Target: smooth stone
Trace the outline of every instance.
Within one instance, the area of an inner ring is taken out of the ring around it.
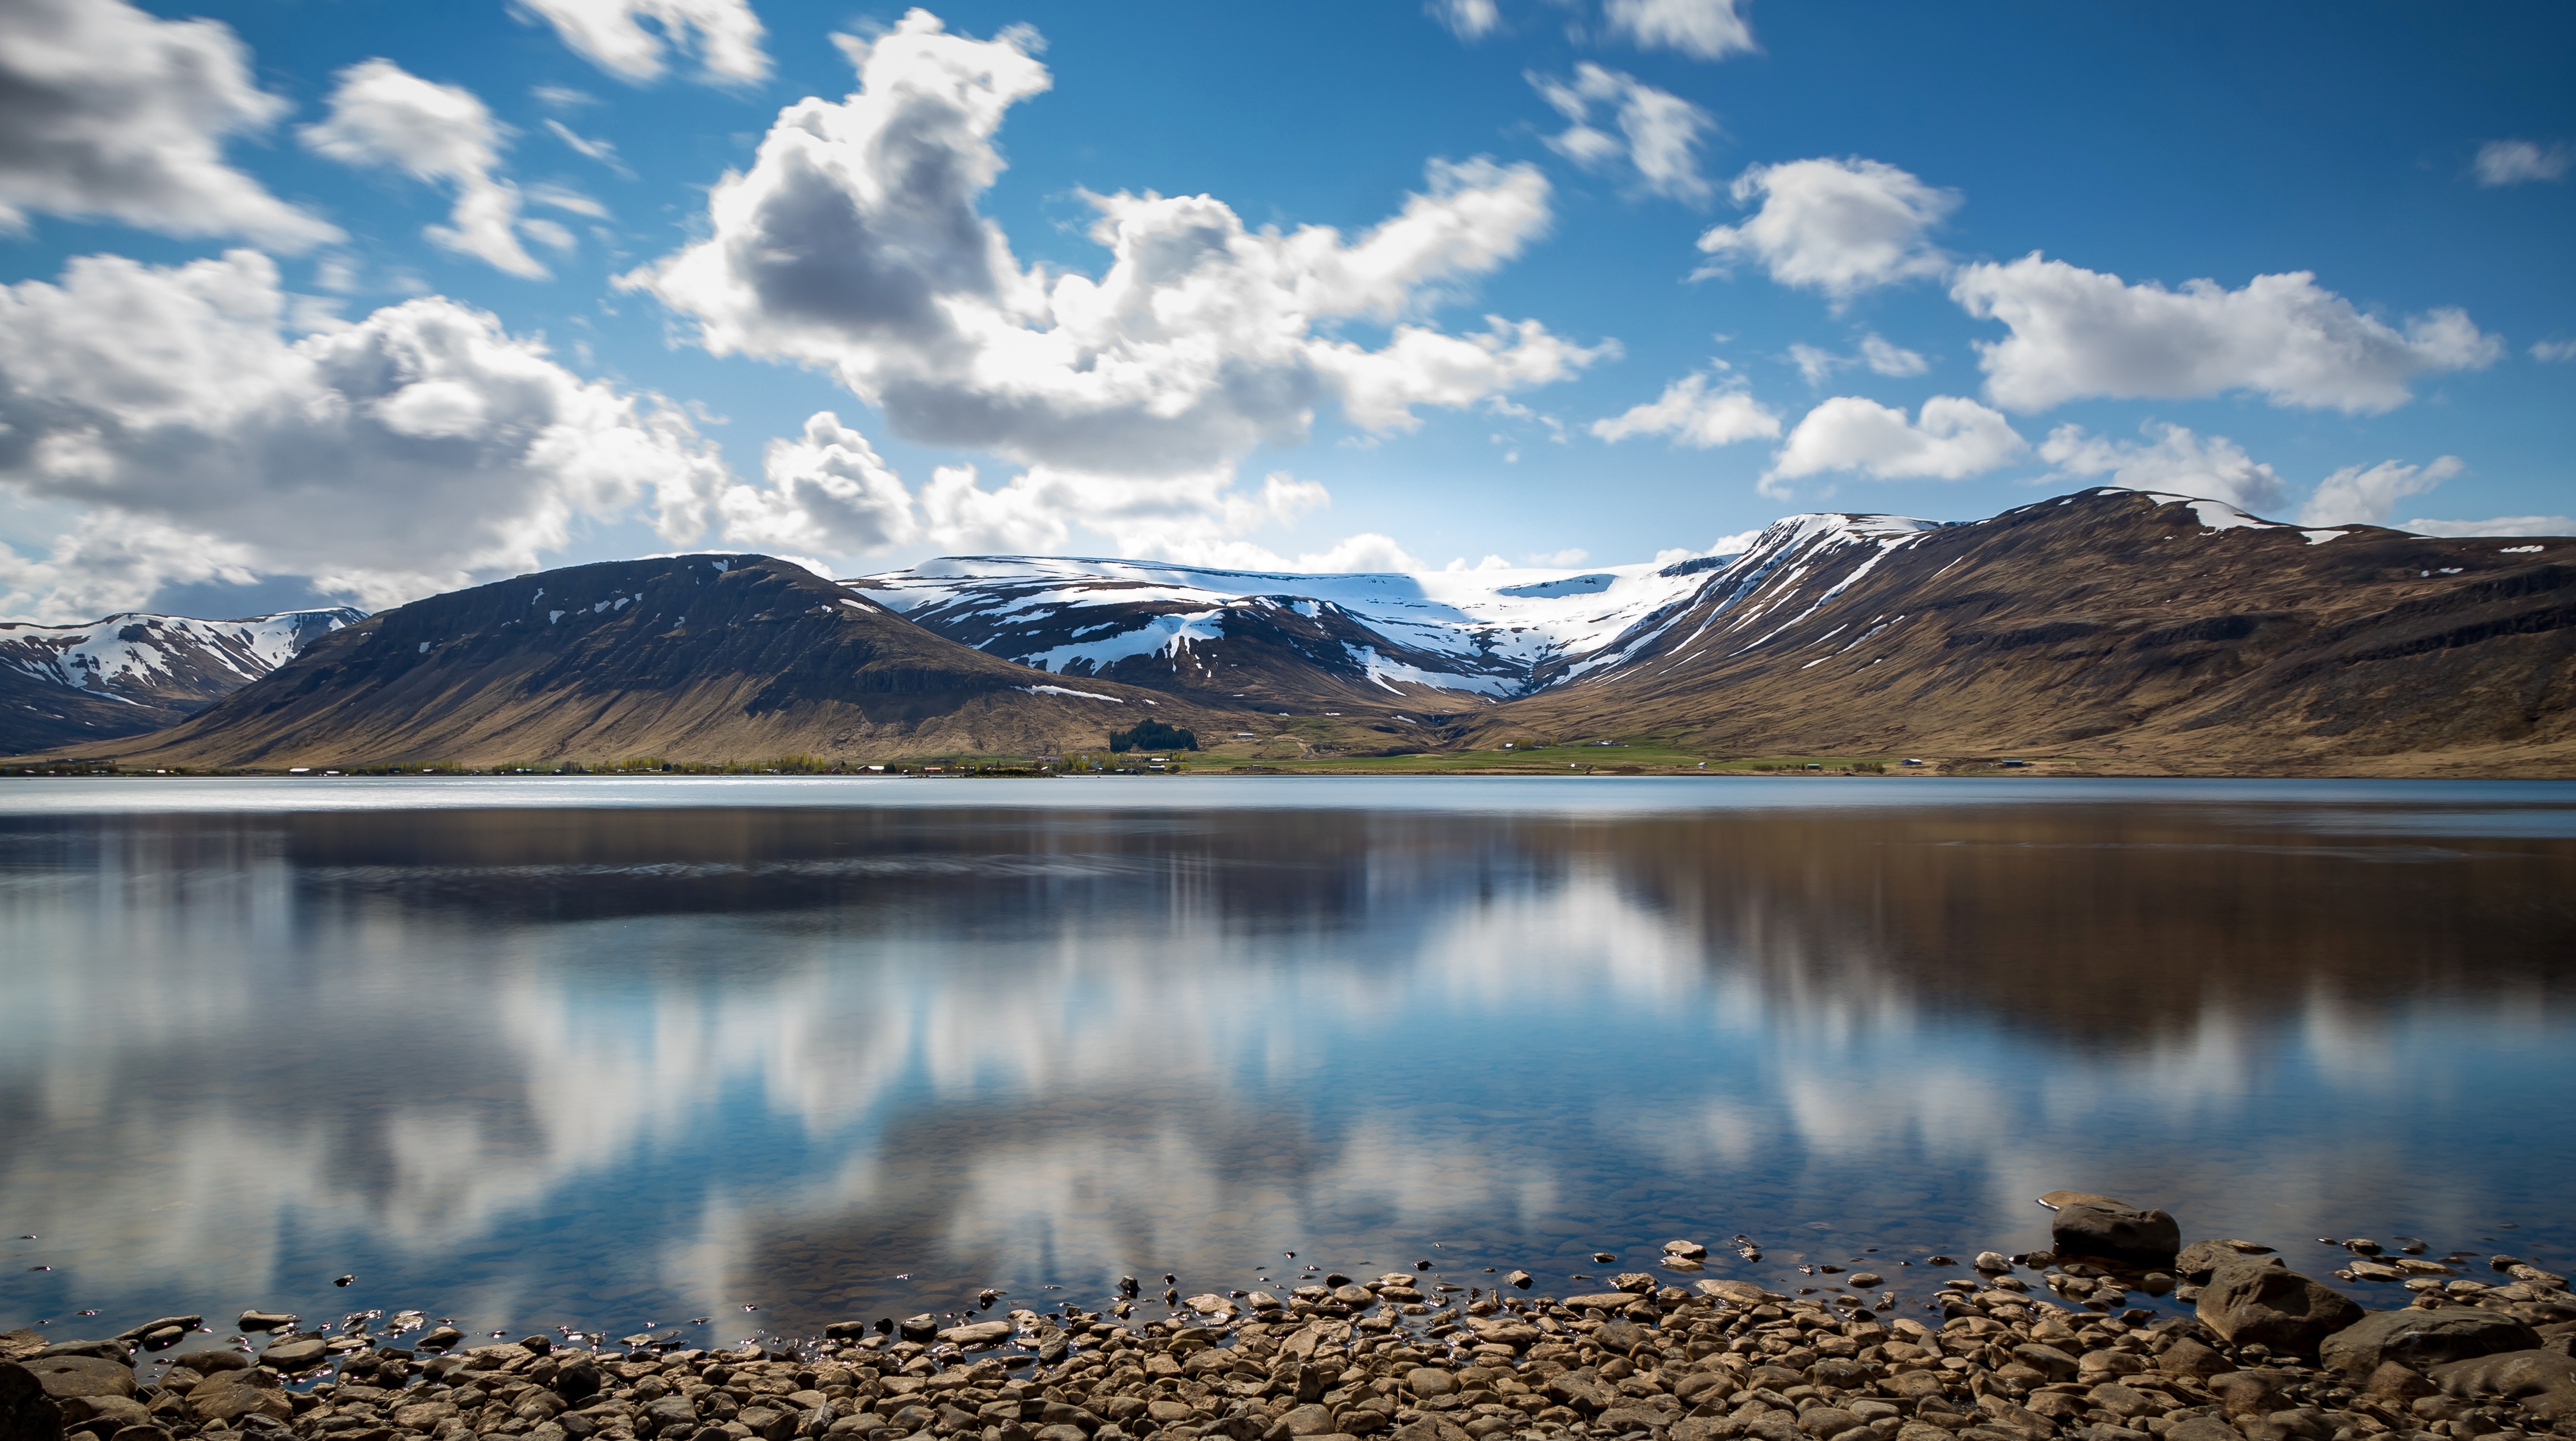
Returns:
[[[2113,1203],[2073,1202],[2063,1205],[2051,1219],[2052,1248],[2060,1256],[2092,1257],[2137,1266],[2169,1267],[2174,1264],[2181,1244],[2179,1226],[2172,1216],[2161,1210],[2145,1210]]]
[[[2333,1289],[2279,1265],[2239,1262],[2219,1268],[2197,1298],[2196,1317],[2231,1345],[2261,1344],[2276,1353],[2313,1356],[2324,1338],[2355,1323],[2364,1315],[2362,1308]]]
[[[2323,1364],[2356,1384],[2367,1379],[2382,1362],[2397,1361],[2417,1370],[2503,1352],[2540,1349],[2541,1339],[2531,1327],[2509,1313],[2478,1307],[2410,1308],[2374,1313],[2324,1339],[2319,1350]]]
[[[330,1355],[327,1341],[320,1337],[291,1337],[271,1344],[260,1356],[261,1362],[287,1374],[294,1374],[313,1369],[325,1363]]]

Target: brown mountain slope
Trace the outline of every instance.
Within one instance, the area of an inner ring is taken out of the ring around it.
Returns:
[[[1064,748],[1105,749],[1107,732],[1149,718],[1204,730],[1228,726],[1227,716],[1106,681],[1068,685],[931,634],[795,565],[753,555],[696,555],[570,567],[425,599],[372,617],[314,644],[287,664],[170,731],[78,752],[126,766],[286,768],[440,762],[485,766],[570,760],[595,763],[642,756],[701,763],[807,754],[860,761],[957,752],[1031,754]]]
[[[2198,772],[2412,774],[2576,774],[2576,539],[2430,539],[2369,526],[2310,531],[2258,522],[2217,504],[2101,488],[1969,524],[1861,537],[1704,591],[1628,645],[1615,668],[1461,720],[1457,740],[1491,744],[1514,732],[1547,736],[1666,735],[1719,752],[1924,752],[1940,756],[2066,755],[2114,768]]]

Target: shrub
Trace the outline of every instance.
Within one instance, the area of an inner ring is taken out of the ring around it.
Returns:
[[[1112,753],[1124,753],[1134,749],[1157,750],[1197,750],[1198,746],[1194,733],[1186,729],[1173,727],[1149,718],[1128,731],[1112,731],[1109,737]]]

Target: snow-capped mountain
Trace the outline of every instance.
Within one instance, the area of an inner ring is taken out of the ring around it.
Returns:
[[[1711,593],[1755,601],[1766,588],[1793,590],[1821,567],[1845,571],[1938,526],[1902,517],[1818,514],[1778,521],[1741,554],[1583,569],[1496,569],[1417,573],[1310,574],[1234,571],[1146,561],[1044,557],[952,557],[843,584],[949,638],[1040,670],[1279,702],[1431,707],[1495,703],[1617,668]]]
[[[82,625],[0,624],[0,752],[14,753],[158,730],[196,712],[283,664],[315,639],[365,617],[355,609],[331,607],[225,621],[127,612]]]

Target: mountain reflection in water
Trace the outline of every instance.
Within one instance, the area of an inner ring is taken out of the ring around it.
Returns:
[[[1486,804],[1272,805],[1258,783],[1198,808],[1090,807],[1064,782],[1026,808],[1004,787],[914,787],[905,806],[479,809],[0,814],[0,1224],[9,1234],[0,1328],[99,1307],[99,1323],[176,1310],[421,1306],[494,1326],[630,1326],[732,1308],[735,1331],[962,1306],[983,1285],[1095,1304],[1121,1272],[1245,1286],[1285,1249],[1347,1268],[1436,1256],[1466,1281],[1490,1265],[1564,1277],[1597,1248],[1650,1253],[1669,1236],[1763,1238],[1765,1263],[1710,1267],[1780,1285],[1798,1260],[2043,1244],[2042,1190],[2095,1189],[2174,1209],[2189,1233],[2291,1241],[2394,1230],[2459,1245],[2519,1222],[2521,1254],[2566,1247],[2576,1096],[2576,791],[2337,790],[2056,797],[2036,782],[1966,805],[1934,783],[1880,784],[1884,804],[1710,806],[1706,782],[1671,804],[1593,813]]]

